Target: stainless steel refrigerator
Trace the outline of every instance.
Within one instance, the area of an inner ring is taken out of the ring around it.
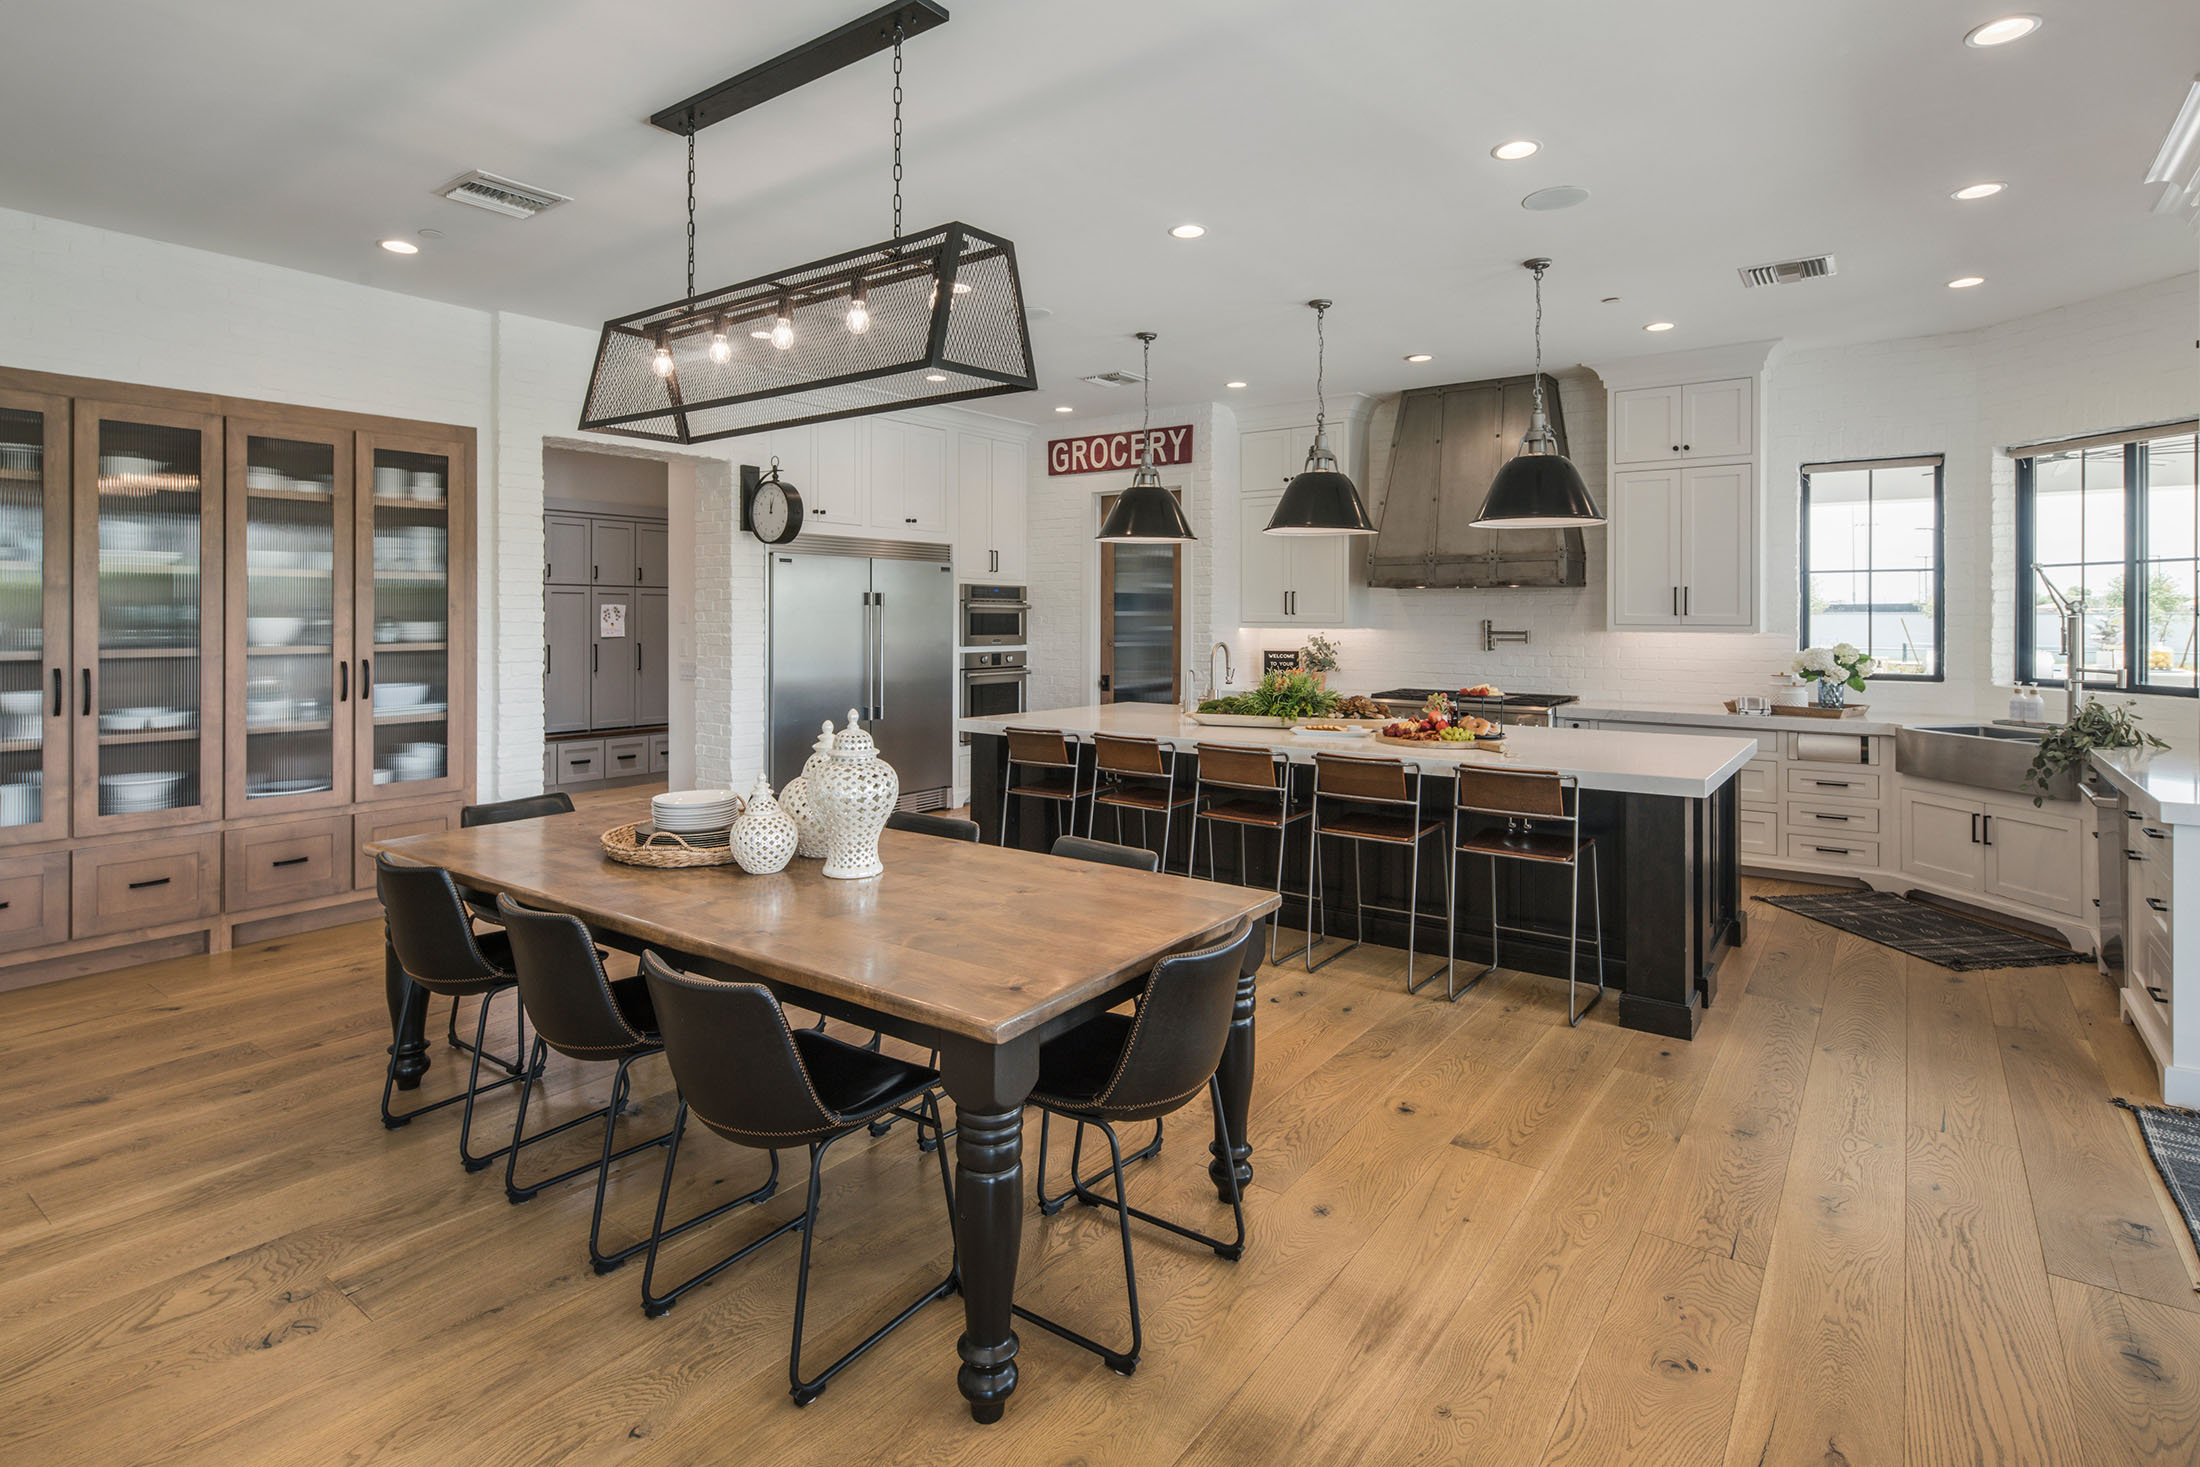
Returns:
[[[956,584],[943,549],[868,541],[860,546],[793,546],[769,551],[769,775],[776,787],[799,775],[825,719],[840,727],[853,707],[899,776],[901,809],[943,809],[950,801],[953,774]]]

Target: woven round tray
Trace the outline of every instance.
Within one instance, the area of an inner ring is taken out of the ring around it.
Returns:
[[[733,864],[735,858],[730,845],[706,848],[690,846],[678,834],[659,831],[638,844],[636,837],[638,823],[629,823],[604,832],[600,838],[603,850],[610,859],[629,865],[662,869],[709,867]]]

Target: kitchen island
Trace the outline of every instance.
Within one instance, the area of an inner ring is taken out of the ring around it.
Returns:
[[[1719,961],[1742,937],[1735,777],[1757,750],[1750,740],[1596,730],[1513,727],[1501,748],[1436,745],[1423,747],[1303,738],[1286,730],[1198,725],[1169,705],[1119,703],[959,720],[957,729],[971,736],[971,810],[988,842],[1001,839],[1008,728],[1052,729],[1085,741],[1083,787],[1090,789],[1091,737],[1100,732],[1155,739],[1177,750],[1175,781],[1190,792],[1200,743],[1273,748],[1291,760],[1293,798],[1303,807],[1311,789],[1313,754],[1323,751],[1401,758],[1422,770],[1423,812],[1449,824],[1456,768],[1469,761],[1573,776],[1582,790],[1583,833],[1602,849],[1604,980],[1616,991],[1621,1024],[1671,1037],[1692,1038],[1705,1005],[1715,999]],[[1568,886],[1563,869],[1511,861],[1500,863],[1498,889],[1503,922],[1528,932],[1504,934],[1504,967],[1564,977],[1567,959]],[[1480,857],[1462,857],[1456,949],[1461,964],[1489,961],[1489,882]],[[1273,836],[1256,831],[1240,871],[1237,841],[1226,834],[1213,842],[1215,873],[1222,880],[1266,887],[1277,869]],[[1423,859],[1417,891],[1422,965],[1442,954],[1446,872],[1441,859]],[[1403,908],[1408,899],[1408,853],[1370,848],[1363,852],[1366,901]],[[1289,836],[1280,924],[1305,931],[1310,864],[1303,821]],[[1325,854],[1321,906],[1331,934],[1354,928],[1350,859]],[[1043,850],[1060,831],[1053,805],[1028,800],[1009,822],[1009,843]],[[1405,919],[1368,912],[1368,940],[1404,947]],[[1189,816],[1180,816],[1170,834],[1169,869],[1183,871],[1190,847]],[[1583,980],[1592,980],[1592,952],[1585,940],[1581,954]],[[1128,815],[1122,838],[1138,843],[1138,818]],[[1113,813],[1101,817],[1099,836],[1114,838]],[[1582,910],[1585,936],[1591,906],[1585,871]],[[1200,874],[1210,873],[1204,833],[1199,848]],[[1076,833],[1087,833],[1088,806],[1080,804]]]

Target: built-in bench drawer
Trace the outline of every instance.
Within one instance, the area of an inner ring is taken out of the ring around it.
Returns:
[[[221,835],[212,832],[201,836],[129,841],[105,848],[73,852],[71,867],[71,932],[75,938],[86,938],[194,920],[214,915],[221,907]]]
[[[1852,867],[1875,870],[1879,865],[1879,842],[1874,839],[1855,839],[1811,831],[1789,832],[1787,839],[1787,855],[1789,859],[1827,868]]]
[[[659,734],[651,737],[650,744],[649,771],[653,773],[663,773],[669,770],[669,735]]]
[[[397,807],[359,813],[354,817],[353,854],[355,888],[367,894],[376,891],[375,857],[363,848],[369,841],[385,841],[408,836],[436,834],[456,828],[458,823],[458,806],[446,805]]]
[[[1743,806],[1777,810],[1781,802],[1777,760],[1760,757],[1751,760],[1736,775],[1739,804]]]
[[[1789,801],[1786,818],[1790,829],[1798,833],[1831,835],[1839,837],[1880,833],[1881,812],[1878,806],[1837,801]]]
[[[1744,808],[1738,812],[1738,843],[1741,853],[1771,856],[1780,855],[1778,818],[1773,812]]]
[[[0,860],[0,952],[22,951],[69,940],[69,854],[63,851],[44,855]]]
[[[243,911],[334,894],[351,889],[354,869],[348,857],[353,816],[340,815],[320,819],[249,826],[228,830],[224,836],[223,876],[226,906],[230,911]]]
[[[1878,800],[1881,792],[1881,777],[1877,772],[1833,766],[1792,764],[1787,768],[1786,787],[1791,796],[1872,801]]]
[[[605,777],[605,745],[603,740],[582,740],[553,744],[558,786],[564,787],[599,781]]]
[[[608,778],[624,778],[646,774],[649,770],[649,738],[645,735],[610,739],[605,742],[604,776]]]

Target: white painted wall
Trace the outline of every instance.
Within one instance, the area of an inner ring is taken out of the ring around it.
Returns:
[[[543,451],[546,498],[551,501],[578,501],[664,513],[668,511],[668,461],[658,457],[579,450],[548,446]]]

